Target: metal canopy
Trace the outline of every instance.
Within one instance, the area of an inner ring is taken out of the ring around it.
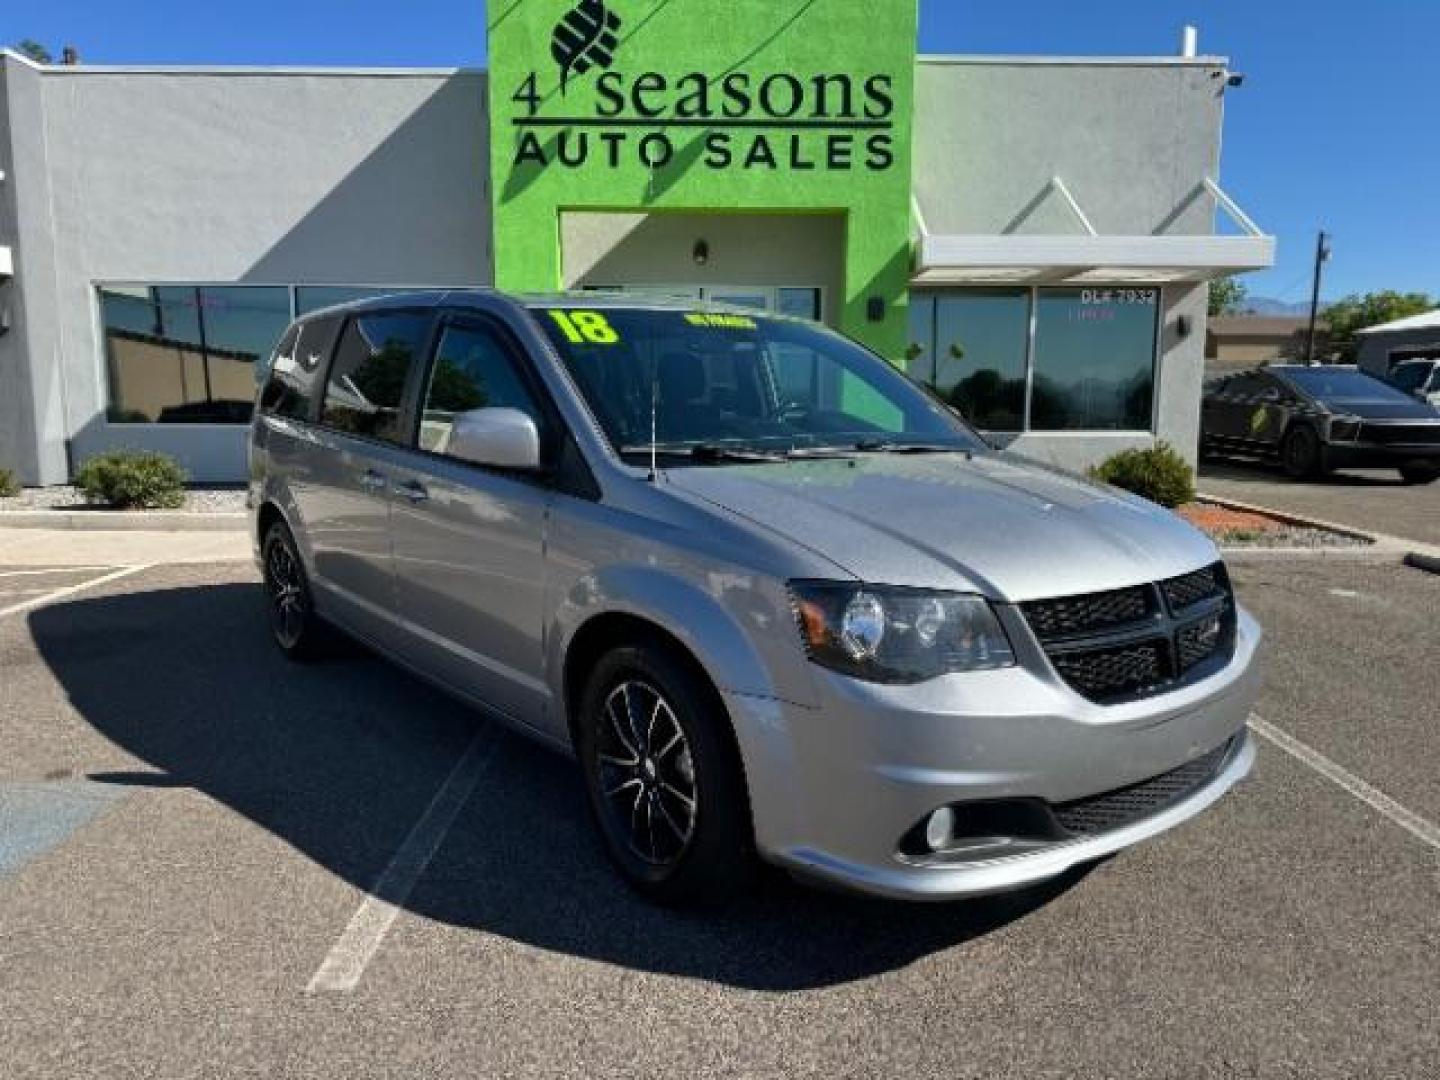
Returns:
[[[1268,268],[1274,264],[1275,239],[1265,234],[1218,185],[1206,177],[1170,215],[1173,221],[1200,195],[1208,193],[1242,231],[1242,235],[1100,235],[1060,177],[1054,177],[1002,235],[930,234],[918,204],[914,209],[919,230],[918,263],[913,279],[916,284],[1053,284],[1122,283],[1155,284],[1205,281],[1229,274]],[[1017,235],[1012,231],[1051,193],[1059,197],[1083,231],[1069,235]]]

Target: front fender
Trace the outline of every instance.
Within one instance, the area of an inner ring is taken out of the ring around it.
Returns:
[[[709,574],[704,585],[659,566],[619,565],[598,569],[575,580],[556,605],[547,641],[547,675],[553,689],[563,694],[564,660],[578,631],[593,618],[620,613],[653,623],[677,639],[692,653],[720,692],[793,699],[809,695],[795,672],[788,670],[799,656],[798,639],[785,591],[756,576],[735,573]]]
[[[786,718],[798,710],[815,707],[815,689],[810,663],[804,656],[785,587],[762,577],[732,573],[708,573],[703,585],[657,566],[621,565],[595,571],[576,580],[556,608],[547,643],[547,673],[564,718],[570,705],[565,699],[565,659],[579,631],[595,618],[619,613],[651,622],[678,640],[700,664],[722,696],[743,760],[757,840],[763,851],[775,850],[776,838],[792,834],[800,809],[794,800],[794,739]]]

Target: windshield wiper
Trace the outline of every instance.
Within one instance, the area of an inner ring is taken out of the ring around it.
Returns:
[[[620,449],[622,454],[674,456],[688,457],[699,462],[773,463],[786,461],[789,457],[788,453],[767,451],[748,447],[708,443],[693,444],[652,444],[625,446]]]
[[[974,451],[968,447],[939,443],[917,442],[904,442],[880,439],[863,439],[853,444],[853,449],[858,452],[875,452],[905,454],[950,453],[963,453],[970,456]]]

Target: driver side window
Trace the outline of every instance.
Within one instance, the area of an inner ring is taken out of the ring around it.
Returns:
[[[442,333],[427,383],[419,435],[420,448],[432,453],[446,455],[455,418],[461,414],[475,409],[500,407],[516,409],[530,416],[540,430],[544,431],[544,416],[516,364],[514,357],[494,331],[484,326],[448,326]]]

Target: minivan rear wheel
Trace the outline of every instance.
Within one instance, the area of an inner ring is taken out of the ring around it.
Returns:
[[[725,902],[740,893],[753,875],[753,844],[746,792],[738,756],[719,697],[692,665],[658,642],[621,645],[602,656],[592,671],[581,700],[575,740],[593,816],[609,858],[631,886],[651,900],[665,904]]]
[[[293,535],[283,521],[277,521],[269,528],[262,546],[263,577],[272,636],[280,650],[291,660],[308,661],[320,655],[324,641],[324,628],[314,610],[309,583]]]

